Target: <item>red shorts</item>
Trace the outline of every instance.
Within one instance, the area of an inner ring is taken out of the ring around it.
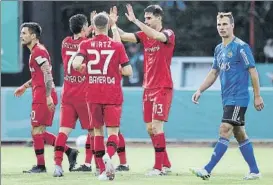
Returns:
[[[66,103],[62,102],[61,104],[60,113],[60,126],[74,129],[76,124],[77,119],[79,119],[82,129],[93,129],[93,127],[90,121],[89,120],[88,109],[87,104],[84,100],[84,102]]]
[[[152,120],[168,121],[168,118],[172,100],[173,94],[173,89],[167,88],[163,88],[159,89],[144,89],[143,100],[143,108],[144,122],[147,123],[152,122]]]
[[[122,109],[122,105],[116,105],[100,104],[88,103],[89,115],[91,121],[94,126],[94,128],[100,128],[100,127],[105,125],[107,127],[119,127],[120,125],[120,121]]]
[[[32,126],[37,127],[42,125],[47,126],[52,126],[54,116],[54,112],[56,111],[51,112],[48,107],[47,104],[43,104],[33,103],[32,106],[31,118],[31,122]]]

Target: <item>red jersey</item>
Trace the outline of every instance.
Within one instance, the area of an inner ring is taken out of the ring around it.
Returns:
[[[144,74],[143,87],[147,89],[162,88],[172,88],[173,86],[170,67],[174,49],[175,43],[175,36],[173,31],[169,29],[165,29],[160,32],[165,34],[167,38],[167,42],[165,43],[149,38],[144,32],[140,31],[135,34],[138,42],[143,43],[144,47]]]
[[[86,75],[84,75],[77,71],[73,69],[72,64],[73,59],[75,56],[77,52],[80,43],[84,40],[86,40],[86,38],[80,38],[76,40],[69,36],[64,39],[62,43],[62,49],[61,51],[63,64],[64,72],[64,80],[62,92],[62,101],[75,101],[73,100],[80,101],[85,101],[86,85]]]
[[[80,45],[78,52],[79,54],[84,56],[87,63],[87,69],[88,77],[87,81],[88,85],[87,97],[87,101],[91,103],[106,104],[122,104],[123,100],[123,96],[122,92],[121,81],[122,77],[119,70],[119,65],[126,65],[129,60],[124,47],[122,43],[115,41],[109,37],[105,35],[97,35],[95,37],[82,42]]]
[[[29,58],[29,68],[31,73],[32,85],[32,93],[33,103],[46,103],[46,88],[44,79],[44,75],[40,67],[44,62],[48,61],[51,66],[51,62],[49,54],[47,50],[42,44],[38,43],[36,44],[35,44],[31,51],[31,54]],[[57,96],[55,88],[54,81],[53,83],[52,91],[51,95],[55,104],[57,104]]]

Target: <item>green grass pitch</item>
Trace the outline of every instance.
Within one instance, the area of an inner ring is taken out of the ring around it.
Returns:
[[[257,181],[247,181],[241,180],[248,171],[248,167],[240,153],[239,149],[234,147],[229,148],[227,152],[213,172],[212,176],[209,181],[205,181],[192,175],[189,171],[189,167],[202,167],[209,160],[213,149],[209,148],[185,147],[186,146],[176,147],[168,147],[169,156],[173,166],[172,167],[173,172],[169,176],[151,177],[145,177],[145,172],[152,167],[154,160],[154,156],[153,149],[148,145],[143,147],[143,146],[131,146],[127,147],[127,156],[130,167],[130,172],[117,173],[114,181],[108,181],[104,182],[98,181],[97,177],[93,173],[68,172],[68,163],[65,155],[63,167],[65,172],[64,177],[56,178],[52,176],[54,167],[53,154],[53,148],[49,146],[45,148],[45,153],[47,168],[47,174],[23,174],[21,170],[27,170],[35,164],[35,159],[32,147],[16,146],[2,146],[1,151],[1,184],[6,185],[93,185],[108,184],[121,185],[148,185],[152,184],[159,185],[202,185],[204,184],[215,185],[273,185],[273,148],[269,148],[255,147],[256,159],[262,173],[262,179]],[[78,165],[84,163],[84,149],[81,147],[78,159]],[[114,159],[116,165],[118,161],[116,155]]]

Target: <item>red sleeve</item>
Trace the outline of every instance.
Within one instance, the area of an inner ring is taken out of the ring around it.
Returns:
[[[77,53],[77,55],[79,55],[85,57],[87,56],[87,52],[86,45],[87,41],[82,41],[79,46]]]
[[[35,49],[33,53],[32,54],[33,59],[36,61],[39,66],[43,65],[43,62],[44,64],[47,60],[49,63],[49,57],[46,51],[41,49]]]
[[[165,29],[167,30],[163,30],[162,33],[165,34],[166,38],[167,36],[167,41],[164,43],[174,45],[175,41],[175,35],[173,31],[169,29]]]
[[[118,45],[120,46],[119,49],[119,60],[120,58],[119,62],[121,65],[126,63],[130,60],[129,59],[125,50],[125,48],[123,44]]]
[[[139,32],[135,32],[134,34],[137,40],[137,43],[142,42],[144,41],[145,33],[142,31],[137,31]]]

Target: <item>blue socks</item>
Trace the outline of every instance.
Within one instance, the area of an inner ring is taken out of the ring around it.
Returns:
[[[209,163],[204,167],[207,172],[210,173],[211,173],[212,170],[216,165],[222,157],[226,151],[228,147],[229,143],[229,140],[225,138],[220,137],[214,149],[213,156],[212,154],[211,159]]]
[[[255,174],[259,173],[259,172],[256,161],[254,155],[253,147],[249,140],[248,139],[239,144],[239,147],[242,154],[246,162],[247,162],[250,169],[250,173],[257,173]]]

